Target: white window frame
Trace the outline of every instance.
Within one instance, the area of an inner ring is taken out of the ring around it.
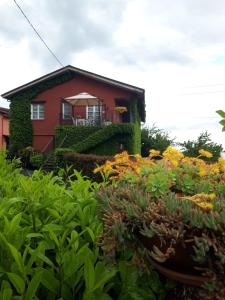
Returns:
[[[32,103],[31,106],[31,120],[44,120],[45,116],[44,103]],[[34,118],[34,106],[38,107],[37,108],[37,117]],[[43,107],[43,117],[40,117],[40,113],[41,113],[40,107]]]
[[[66,102],[62,102],[62,118],[63,120],[67,120],[71,118],[71,109],[70,111],[70,115],[65,115],[65,110],[64,105],[67,104],[65,105],[70,105],[70,104]]]
[[[86,119],[89,120],[87,119],[95,120],[100,118],[101,119],[102,110],[102,106],[100,105],[89,105],[87,106],[86,107]],[[94,117],[93,118],[89,118],[88,109],[89,107],[93,107],[93,111],[94,113],[93,112]],[[99,107],[99,110],[96,110],[97,107]]]

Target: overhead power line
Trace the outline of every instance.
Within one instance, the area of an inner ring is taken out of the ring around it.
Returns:
[[[50,48],[42,37],[33,25],[22,9],[16,1],[17,0],[13,0],[16,5],[22,14],[26,19],[27,21],[34,31],[39,38],[48,50],[58,63],[61,67],[65,67],[64,66],[62,63]]]
[[[196,95],[211,94],[221,93],[225,93],[225,90],[221,91],[223,90],[219,91],[215,91],[201,92],[186,93],[177,94],[179,95],[177,96],[183,96]]]
[[[225,86],[225,83],[219,83],[221,84],[217,83],[219,84],[207,84],[201,85],[189,86],[183,87],[183,89],[187,89],[200,88],[208,87],[221,86]]]

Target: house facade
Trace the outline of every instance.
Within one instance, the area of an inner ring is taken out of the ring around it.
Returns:
[[[131,100],[135,98],[139,120],[145,122],[145,117],[144,90],[140,88],[108,78],[83,70],[71,66],[67,66],[37,79],[3,94],[2,97],[10,101],[11,121],[10,127],[11,141],[12,146],[17,150],[31,145],[37,150],[43,153],[47,153],[55,148],[55,128],[60,125],[73,126],[107,126],[111,124],[126,123],[130,123],[134,122],[132,113]],[[122,107],[123,112],[119,111]]]
[[[0,108],[0,148],[2,149],[6,149],[8,145],[9,137],[9,109],[1,107]]]

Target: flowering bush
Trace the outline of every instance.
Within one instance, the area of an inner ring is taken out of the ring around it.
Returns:
[[[198,157],[185,157],[181,152],[169,146],[162,154],[156,150],[150,150],[149,158],[143,158],[139,155],[131,156],[124,152],[115,156],[114,161],[108,161],[102,166],[96,168],[93,172],[103,172],[113,183],[104,187],[98,193],[98,198],[101,204],[101,212],[104,223],[104,233],[103,238],[105,251],[115,254],[126,246],[133,246],[136,250],[142,247],[140,240],[144,241],[146,237],[150,239],[150,245],[148,241],[149,255],[156,261],[174,267],[171,259],[178,259],[181,250],[188,249],[190,259],[186,258],[178,262],[178,268],[183,271],[199,273],[209,276],[211,280],[210,287],[225,296],[225,291],[219,287],[224,286],[225,270],[225,159],[220,158],[214,163],[207,163],[202,158],[211,156],[211,152],[201,149]]]

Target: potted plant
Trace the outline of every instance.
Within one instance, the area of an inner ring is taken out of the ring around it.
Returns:
[[[106,185],[98,192],[97,196],[101,204],[100,210],[104,224],[103,248],[113,254],[125,247],[132,247],[136,250],[144,246],[145,254],[155,267],[166,276],[189,284],[200,285],[204,284],[211,288],[215,287],[224,286],[225,269],[225,160],[221,158],[215,163],[208,163],[200,158],[205,157],[210,157],[211,153],[202,149],[197,158],[185,157],[181,152],[169,146],[161,155],[159,151],[151,150],[148,158],[143,158],[139,155],[131,156],[124,152],[115,156],[114,161],[108,161],[102,166],[96,168],[95,172],[102,171],[113,183]]]
[[[115,111],[121,114],[125,112],[127,112],[127,107],[123,106],[116,106],[115,109]]]

